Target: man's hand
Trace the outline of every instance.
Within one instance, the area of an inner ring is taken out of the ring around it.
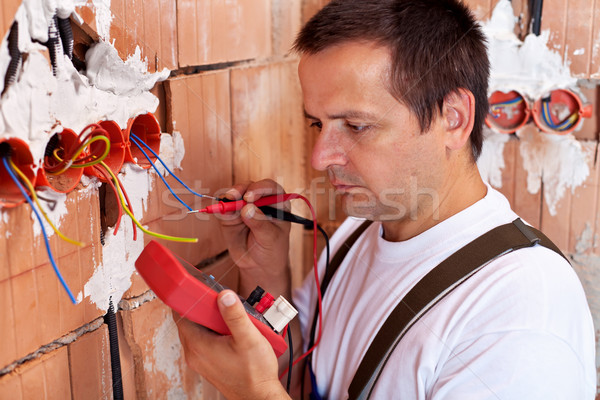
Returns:
[[[181,318],[176,318],[180,338],[184,351],[187,364],[194,370],[203,376],[230,400],[241,399],[290,399],[278,379],[278,368],[277,359],[270,344],[252,323],[237,295],[228,289],[220,293],[218,297],[218,304],[222,317],[232,333],[231,336],[222,336],[188,320]]]
[[[290,274],[288,264],[289,241],[290,223],[268,218],[254,205],[248,204],[241,211],[240,215],[232,214],[220,218],[222,233],[228,246],[229,254],[240,269],[241,282],[240,293],[243,295],[248,294],[257,284],[267,288],[276,297],[281,294],[289,298]],[[250,203],[267,196],[284,193],[284,189],[272,180],[264,180],[258,182],[236,185],[226,193],[225,197],[234,200],[243,199]]]

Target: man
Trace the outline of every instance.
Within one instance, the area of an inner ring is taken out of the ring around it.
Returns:
[[[483,35],[469,11],[456,0],[334,0],[308,22],[294,45],[301,55],[299,71],[307,119],[318,133],[311,164],[318,170],[326,170],[349,215],[375,221],[359,238],[338,269],[323,300],[322,338],[311,358],[319,395],[331,399],[346,399],[352,378],[369,346],[391,310],[422,277],[457,250],[489,230],[517,219],[505,198],[482,181],[475,162],[481,149],[483,121],[487,112],[487,84],[489,67]],[[494,260],[443,299],[406,333],[392,354],[373,389],[372,399],[592,399],[595,391],[594,333],[590,314],[581,285],[569,264],[559,254],[539,245],[510,253]],[[233,336],[222,338],[186,321],[180,325],[180,335],[189,364],[230,398],[287,398],[277,376],[277,363],[269,345],[247,319],[238,299],[230,292],[223,292],[218,303]],[[287,256],[289,226],[278,221],[267,221],[255,206],[247,205],[239,216],[221,224],[231,255],[241,269],[242,296],[258,283],[276,295],[290,296]],[[303,342],[307,344],[317,298],[314,282],[309,278],[293,297],[300,314]],[[235,186],[229,193],[230,198],[252,200],[283,190],[270,181]],[[350,218],[339,228],[331,242],[333,253],[363,221]]]

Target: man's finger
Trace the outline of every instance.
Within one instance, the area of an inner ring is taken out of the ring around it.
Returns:
[[[232,336],[236,342],[241,343],[252,337],[256,333],[260,334],[253,325],[242,304],[237,294],[230,290],[223,290],[218,297],[218,305],[223,319],[231,332]]]

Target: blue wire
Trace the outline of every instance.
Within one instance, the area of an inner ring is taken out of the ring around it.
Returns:
[[[138,137],[131,137],[132,141],[139,149],[148,160],[157,173],[158,175],[169,190],[178,201],[186,207],[189,211],[193,211],[194,210],[190,207],[177,196],[174,192],[170,186],[166,181],[160,172],[147,154],[142,148],[139,143],[143,141],[135,139]],[[130,134],[134,136],[136,135]]]
[[[134,137],[133,138],[138,140],[144,147],[150,151],[172,176],[180,183],[189,191],[193,194],[200,197],[207,197],[194,191],[190,188],[173,173],[156,153],[143,141],[132,132],[131,131],[130,136],[130,137]]]
[[[7,160],[6,157],[2,157],[2,160],[7,171],[31,207],[33,211],[36,216],[41,227],[46,247],[47,253],[53,268],[60,282],[70,298],[73,304],[77,304],[76,300],[62,276],[56,264],[51,251],[47,235],[40,215],[38,211],[36,210],[32,201],[29,197],[16,176]]]

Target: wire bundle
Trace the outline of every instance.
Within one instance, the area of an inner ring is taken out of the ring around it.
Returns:
[[[74,147],[67,149],[59,147],[59,138],[51,139],[47,147],[44,159],[44,170],[47,174],[54,175],[59,175],[71,168],[83,168],[97,164],[108,156],[110,149],[110,142],[107,131],[97,124],[90,124],[82,130],[79,136],[81,143],[78,147]],[[96,142],[103,142],[103,146],[93,145]]]
[[[509,100],[497,103],[491,104],[490,107],[490,113],[493,117],[494,118],[499,118],[500,116],[500,112],[501,112],[503,108],[516,105],[522,103],[520,102],[524,102],[522,97],[516,97],[516,98]]]
[[[542,117],[546,125],[552,129],[556,131],[563,132],[568,130],[576,124],[579,118],[579,114],[576,112],[573,113],[561,122],[556,124],[553,122],[552,115],[550,109],[550,99],[542,99]]]

